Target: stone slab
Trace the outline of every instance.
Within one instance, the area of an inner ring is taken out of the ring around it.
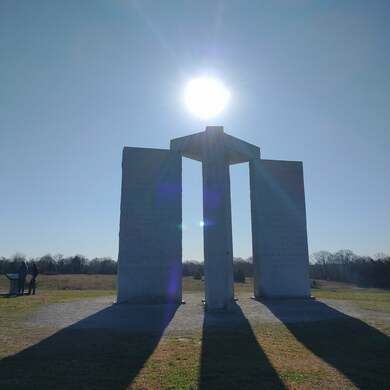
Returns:
[[[182,299],[181,281],[182,271],[182,200],[181,157],[178,153],[168,150],[125,147],[123,151],[122,170],[121,212],[120,221],[118,268],[118,302],[149,303],[180,303]]]
[[[229,164],[226,160],[226,152],[222,141],[224,133],[217,131],[207,133],[207,141],[204,148],[202,165],[203,185],[204,247],[205,289],[206,306],[208,310],[229,309],[234,303],[233,262],[232,230]]]
[[[218,136],[220,145],[224,150],[225,159],[228,164],[236,164],[250,161],[252,159],[260,158],[260,148],[224,132],[224,128],[221,126],[207,126],[204,132],[201,132],[178,138],[171,140],[170,145],[171,150],[178,151],[184,156],[195,160],[202,161],[206,158],[205,153],[209,145],[210,140],[217,134]]]
[[[302,163],[293,161],[262,160],[258,159],[250,161],[250,175],[251,199],[253,259],[254,267],[254,293],[257,298],[264,297],[274,298],[279,297],[309,297],[309,267],[306,222],[305,200]]]

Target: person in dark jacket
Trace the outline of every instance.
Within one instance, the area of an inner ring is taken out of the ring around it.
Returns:
[[[28,268],[26,263],[27,262],[23,261],[20,266],[19,269],[18,274],[19,272],[18,289],[18,295],[24,295],[25,285],[26,277],[28,272]]]
[[[31,279],[30,279],[28,295],[35,295],[36,287],[36,279],[39,273],[39,272],[38,268],[34,262],[32,263],[31,272]]]

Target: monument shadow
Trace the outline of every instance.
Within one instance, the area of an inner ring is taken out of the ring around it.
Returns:
[[[259,344],[248,321],[244,315],[240,307],[236,304],[230,312],[216,311],[205,311],[204,317],[199,382],[199,388],[204,390],[225,389],[285,389],[284,385]]]
[[[0,361],[0,389],[6,389],[71,389],[125,389],[131,384],[155,349],[178,307],[177,305],[138,305],[114,304],[66,328],[12,356],[6,357]]]
[[[319,301],[313,300],[285,301],[281,300],[264,300],[262,301],[275,316],[280,319],[297,340],[318,357],[339,371],[360,389],[390,389],[390,341],[388,337],[377,329],[360,320],[345,314]]]

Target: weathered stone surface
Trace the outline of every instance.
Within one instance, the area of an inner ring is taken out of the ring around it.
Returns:
[[[251,209],[252,217],[252,231],[255,297],[308,297],[310,293],[309,286],[309,268],[306,223],[306,218],[304,188],[302,162],[288,161],[263,160],[258,159],[250,162]]]
[[[178,153],[167,150],[125,147],[123,151],[122,170],[122,181],[119,252],[118,263],[118,302],[156,303],[181,302],[182,292],[181,287],[182,265],[182,235],[181,231],[182,209],[181,157]]]
[[[209,132],[202,152],[203,158],[202,164],[203,182],[204,247],[205,291],[206,305],[208,310],[221,309],[229,309],[234,304],[233,260],[231,209],[229,165],[226,160],[226,152],[223,141],[224,133],[217,130]]]
[[[211,126],[203,132],[171,140],[171,150],[163,150],[139,148],[124,148],[123,163],[118,281],[118,302],[157,303],[181,303],[181,266],[182,256],[181,225],[182,219],[181,156],[192,158],[202,162],[203,186],[205,283],[206,308],[211,309],[230,309],[234,301],[232,232],[229,165],[249,161],[250,174],[255,297],[309,297],[308,255],[302,162],[264,160],[260,159],[260,148],[224,133],[223,127]]]
[[[221,309],[229,309],[234,302],[233,265],[233,258],[231,212],[230,183],[229,164],[231,159],[248,158],[251,154],[255,156],[259,155],[259,149],[225,134],[222,127],[207,127],[205,132],[199,133],[171,141],[171,149],[179,152],[184,156],[202,161],[203,187],[204,247],[205,292],[206,306],[208,310]],[[234,153],[233,144],[239,144],[240,148]]]

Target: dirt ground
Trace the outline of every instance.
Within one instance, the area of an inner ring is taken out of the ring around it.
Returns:
[[[229,312],[211,312],[203,310],[203,282],[184,277],[183,286],[185,305],[143,305],[115,304],[114,277],[60,275],[43,277],[37,295],[13,298],[0,297],[0,389],[127,389],[202,389],[318,389],[390,389],[390,374],[388,369],[390,356],[390,291],[362,288],[341,283],[321,281],[312,293],[317,299],[303,300],[265,300],[260,302],[250,299],[253,290],[252,281],[234,286],[238,301]]]
[[[166,333],[188,333],[201,331],[205,323],[204,307],[202,300],[202,294],[194,292],[184,295],[185,304],[179,306],[173,305],[138,305],[116,304],[113,296],[95,298],[57,304],[44,305],[28,319],[27,326],[40,327],[47,327],[61,329],[70,326],[78,328],[112,329],[138,332],[143,331],[159,331],[161,323],[166,315]],[[241,296],[230,312],[212,312],[207,314],[207,326],[214,327],[230,327],[240,326],[248,322],[253,326],[268,323],[289,323],[326,320],[348,317],[371,321],[390,321],[390,313],[361,309],[353,301],[328,299],[294,300],[284,300],[256,301],[247,296]]]

